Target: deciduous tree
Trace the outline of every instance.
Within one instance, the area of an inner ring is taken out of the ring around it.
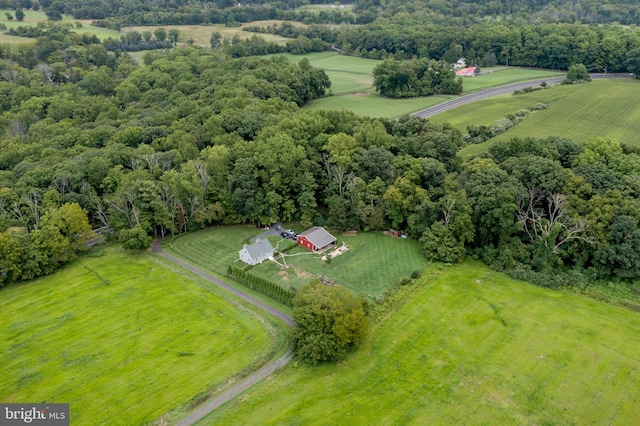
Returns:
[[[326,286],[317,281],[299,290],[293,300],[293,318],[296,324],[293,333],[293,348],[299,358],[312,364],[316,364],[323,361],[337,361],[343,359],[350,349],[361,344],[366,336],[368,322],[363,299],[352,294],[348,290],[338,287]]]

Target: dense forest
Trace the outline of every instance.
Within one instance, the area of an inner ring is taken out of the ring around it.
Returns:
[[[621,141],[595,138],[583,145],[561,138],[514,140],[494,147],[486,154],[463,162],[456,154],[466,143],[460,130],[411,117],[394,120],[362,118],[345,111],[300,110],[308,101],[324,95],[331,85],[325,73],[304,60],[295,65],[282,58],[233,58],[225,49],[245,43],[227,43],[214,49],[193,46],[147,52],[140,66],[125,53],[93,38],[52,25],[31,44],[2,47],[0,67],[0,123],[6,131],[0,136],[0,278],[3,285],[47,274],[82,250],[92,228],[108,225],[127,248],[147,247],[151,236],[183,232],[219,224],[243,223],[270,224],[278,220],[330,226],[337,230],[398,228],[422,243],[427,258],[453,263],[474,254],[493,267],[546,286],[582,286],[601,280],[628,280],[640,278],[640,155]],[[426,60],[466,57],[515,63],[560,68],[582,61],[588,69],[629,67],[640,50],[638,30],[570,24],[479,24],[460,31],[437,32],[438,26],[420,28],[409,13],[399,12],[368,26],[318,31],[317,40],[335,36],[342,49],[369,53],[391,40],[384,50],[397,58],[418,56],[411,64],[427,72],[441,64]]]

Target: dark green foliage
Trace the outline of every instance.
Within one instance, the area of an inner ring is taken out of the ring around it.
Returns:
[[[292,301],[296,293],[293,288],[286,289],[275,283],[266,279],[252,274],[246,269],[241,268],[234,265],[229,265],[227,269],[227,274],[242,284],[271,298],[287,306],[292,306]]]
[[[151,243],[151,237],[148,236],[146,231],[139,224],[130,229],[124,229],[119,232],[119,236],[118,240],[126,250],[138,251],[145,250],[149,248]]]
[[[577,64],[570,66],[566,77],[562,84],[571,84],[579,82],[588,82],[592,80],[588,74],[587,69],[584,64]]]
[[[462,79],[456,77],[448,64],[425,59],[406,61],[398,61],[391,59],[387,59],[373,69],[375,87],[382,95],[397,98],[424,96],[439,94],[458,94],[462,92]]]
[[[595,259],[601,271],[607,276],[616,276],[622,278],[640,278],[640,229],[636,218],[628,216],[619,216],[614,218],[607,231],[607,239],[608,245],[599,250],[595,254]]]
[[[344,358],[350,349],[363,343],[366,336],[368,322],[363,299],[351,294],[348,290],[338,287],[325,286],[316,281],[309,285],[302,288],[293,300],[293,318],[296,324],[293,331],[293,349],[299,358],[314,365],[324,361],[338,361]]]

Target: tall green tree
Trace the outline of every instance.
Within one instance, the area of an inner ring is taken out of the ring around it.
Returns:
[[[363,299],[340,287],[326,286],[316,281],[299,290],[293,300],[293,318],[296,324],[293,331],[293,349],[299,358],[311,364],[317,364],[324,361],[338,361],[344,358],[349,350],[363,343],[366,336],[368,325],[368,320]]]

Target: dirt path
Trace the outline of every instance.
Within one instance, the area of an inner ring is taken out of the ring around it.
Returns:
[[[223,404],[229,401],[270,375],[274,372],[288,363],[294,357],[292,352],[289,348],[284,355],[264,366],[260,369],[215,398],[203,404],[196,410],[181,420],[177,425],[180,426],[190,426],[198,421]],[[179,265],[201,277],[213,283],[243,300],[277,317],[286,323],[291,328],[294,324],[293,319],[287,314],[277,309],[262,302],[234,287],[216,278],[194,266],[163,251],[161,247],[161,240],[155,240],[152,245],[152,251],[170,261]]]

